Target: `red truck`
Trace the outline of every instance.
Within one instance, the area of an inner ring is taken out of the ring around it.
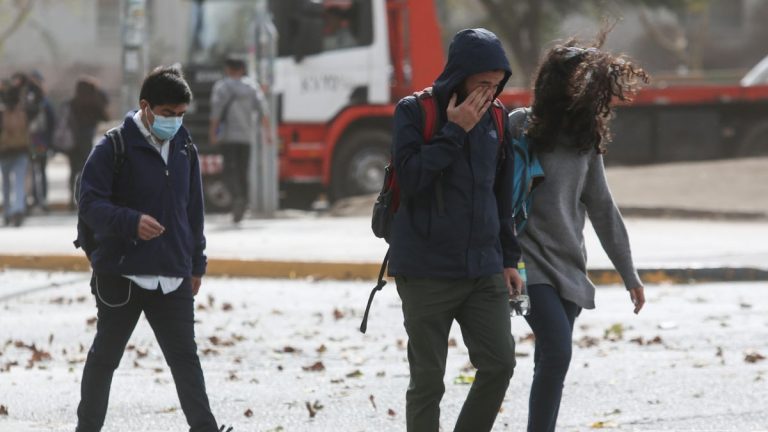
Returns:
[[[277,96],[276,116],[279,127],[279,175],[281,191],[291,202],[307,204],[320,192],[326,192],[331,199],[377,192],[381,186],[384,166],[388,163],[394,107],[399,99],[429,85],[442,69],[445,57],[437,15],[433,0],[271,0],[268,7],[279,36],[273,90]],[[639,164],[737,157],[768,154],[768,84],[754,86],[682,85],[649,88],[642,91],[632,104],[619,107],[613,124],[614,140],[609,149],[608,164]],[[217,170],[225,169],[215,151],[204,146],[207,112],[205,108],[206,88],[217,75],[217,70],[198,66],[191,75],[199,104],[197,121],[202,124],[192,133],[201,144],[207,196],[210,207],[226,207],[226,188],[218,179]],[[528,89],[508,88],[500,98],[510,108],[527,105],[531,99]],[[199,2],[200,8],[219,9],[218,16],[226,18],[225,8],[236,15],[244,1]],[[243,47],[223,44],[219,40],[211,46],[233,50]],[[217,16],[209,10],[200,10],[204,16]]]

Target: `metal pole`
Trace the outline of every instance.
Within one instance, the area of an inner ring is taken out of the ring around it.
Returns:
[[[275,107],[276,109],[276,97],[273,92],[274,76],[274,61],[276,54],[276,41],[277,33],[268,10],[266,0],[259,0],[256,5],[254,23],[251,35],[251,45],[249,49],[249,70],[254,83],[261,86],[267,99],[269,112],[265,119],[258,112],[254,112],[253,117],[254,126],[252,134],[250,181],[250,200],[252,212],[257,215],[264,217],[273,217],[278,208],[278,164]]]
[[[148,53],[146,47],[146,0],[123,0],[120,7],[123,28],[122,37],[122,64],[123,80],[121,95],[121,106],[123,113],[134,110],[138,104],[140,89],[140,83],[147,71],[148,61]]]

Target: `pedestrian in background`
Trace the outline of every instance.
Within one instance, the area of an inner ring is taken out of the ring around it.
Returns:
[[[48,211],[47,197],[48,189],[47,173],[46,173],[48,154],[51,150],[53,136],[56,119],[52,105],[45,92],[43,76],[37,71],[32,71],[29,75],[30,84],[38,89],[39,99],[38,103],[39,111],[30,124],[30,149],[32,181],[31,205],[39,207],[44,212]]]
[[[211,114],[209,128],[209,143],[218,146],[223,157],[225,174],[228,187],[233,196],[233,205],[232,212],[234,222],[241,222],[247,206],[248,189],[256,185],[249,185],[248,177],[251,156],[251,141],[254,133],[259,133],[259,125],[254,120],[253,112],[258,111],[263,117],[267,111],[266,99],[260,87],[246,75],[246,63],[238,57],[232,56],[225,61],[224,68],[225,77],[214,84],[211,97]]]
[[[393,161],[401,192],[400,209],[395,213],[390,239],[389,275],[395,278],[401,300],[408,343],[410,382],[406,395],[406,422],[408,432],[435,432],[439,430],[440,402],[443,395],[449,332],[454,320],[459,323],[472,364],[478,369],[453,431],[478,432],[491,431],[511,378],[515,364],[514,340],[511,334],[509,300],[523,286],[516,269],[520,252],[512,227],[513,158],[508,134],[503,138],[501,150],[497,127],[489,108],[511,75],[510,66],[500,42],[494,34],[484,29],[470,29],[459,32],[452,41],[445,69],[434,83],[431,92],[437,107],[437,131],[427,143],[423,136],[423,113],[415,96],[401,99],[396,108],[394,119]]]
[[[105,419],[112,378],[142,311],[152,328],[173,376],[182,409],[192,432],[215,432],[219,430],[210,408],[194,335],[194,296],[199,292],[206,267],[202,186],[197,152],[182,121],[193,96],[189,87],[178,69],[160,67],[145,77],[140,93],[139,109],[126,117],[119,131],[124,147],[120,171],[115,171],[115,150],[110,138],[105,138],[94,148],[83,170],[79,200],[79,215],[86,226],[78,226],[78,239],[89,257],[93,271],[91,285],[98,311],[97,331],[84,366],[78,415],[77,432],[100,431]],[[87,227],[93,232],[96,244],[85,243]]]
[[[527,270],[531,312],[526,318],[535,335],[534,375],[529,400],[528,432],[547,432],[555,430],[565,377],[571,360],[573,323],[583,308],[594,309],[595,287],[588,277],[583,232],[586,215],[594,228],[604,249],[624,281],[636,314],[640,312],[645,302],[643,285],[634,267],[627,233],[620,213],[612,197],[606,181],[603,160],[606,145],[610,139],[609,126],[614,100],[628,101],[641,82],[647,82],[648,76],[629,59],[600,50],[607,34],[604,30],[593,45],[584,45],[572,39],[549,50],[539,67],[534,84],[532,109],[518,109],[510,114],[510,130],[526,134],[543,167],[547,178],[535,190],[527,224],[519,238]],[[528,114],[527,130],[521,130]]]
[[[76,82],[74,97],[69,103],[69,120],[73,138],[74,146],[67,154],[69,160],[70,172],[69,181],[71,198],[70,205],[74,209],[75,195],[75,181],[80,174],[92,148],[94,138],[98,124],[109,119],[107,110],[108,100],[106,94],[98,85],[95,80],[89,77],[82,77]]]
[[[30,139],[29,134],[29,117],[27,109],[27,88],[17,76],[4,86],[2,105],[0,112],[0,170],[2,172],[3,212],[3,222],[5,226],[12,225],[17,227],[22,225],[26,210],[26,177],[28,168]]]

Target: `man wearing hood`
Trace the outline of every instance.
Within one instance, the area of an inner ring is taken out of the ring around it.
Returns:
[[[439,429],[439,403],[443,394],[449,331],[454,320],[459,323],[472,364],[477,368],[475,379],[456,423],[455,431],[490,431],[502,402],[515,366],[513,338],[511,334],[508,301],[523,285],[515,269],[521,253],[512,226],[512,196],[513,160],[510,134],[506,132],[501,149],[490,106],[512,73],[501,44],[494,34],[484,29],[461,30],[453,39],[444,71],[434,82],[431,95],[436,98],[438,115],[436,133],[427,143],[422,136],[422,113],[416,97],[407,97],[400,101],[395,112],[393,159],[402,195],[401,206],[394,218],[390,242],[389,275],[395,277],[402,304],[405,327],[409,337],[408,352],[411,378],[406,397],[407,431],[431,432]]]

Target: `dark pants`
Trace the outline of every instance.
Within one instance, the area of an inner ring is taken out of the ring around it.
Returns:
[[[411,379],[406,395],[406,414],[407,430],[411,432],[436,432],[439,428],[439,404],[445,389],[443,380],[445,372],[449,333],[453,320],[458,321],[472,363],[477,369],[475,380],[470,389],[456,424],[454,431],[480,432],[491,430],[504,397],[515,367],[514,340],[511,334],[508,300],[509,296],[502,274],[474,279],[445,279],[396,277],[397,288],[402,301],[405,328],[408,335],[408,355]]]
[[[565,378],[570,364],[572,352],[572,333],[575,319],[582,309],[575,304],[560,297],[553,286],[540,284],[527,287],[531,303],[531,313],[525,317],[535,336],[534,375],[530,393],[528,427],[528,432],[549,432],[555,430]]]
[[[33,205],[42,206],[47,206],[47,200],[48,184],[46,172],[47,162],[47,153],[40,153],[34,155],[31,160],[32,174],[32,191]]]
[[[235,205],[243,205],[247,202],[248,186],[249,161],[250,157],[250,145],[246,143],[221,143],[221,152],[224,164],[224,175],[229,189],[233,195]]]
[[[81,385],[81,400],[77,411],[78,419],[77,432],[100,431],[105,420],[112,377],[120,361],[127,343],[143,310],[154,333],[172,374],[182,409],[192,432],[214,432],[218,429],[210,408],[201,367],[194,338],[194,309],[190,280],[186,279],[176,291],[165,295],[159,290],[148,291],[120,276],[100,274],[92,278],[91,286],[96,298],[98,311],[97,332],[87,357]]]

